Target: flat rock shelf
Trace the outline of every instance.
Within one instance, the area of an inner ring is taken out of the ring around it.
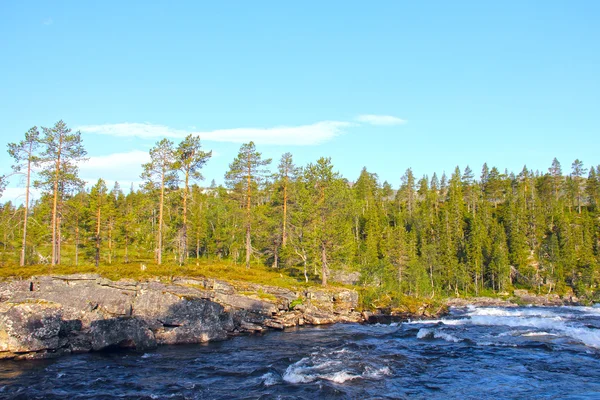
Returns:
[[[119,348],[142,350],[151,349],[163,344],[192,344],[223,340],[239,334],[261,332],[270,329],[280,330],[297,326],[330,324],[340,322],[364,322],[363,315],[355,310],[358,303],[358,294],[352,290],[336,288],[308,289],[296,292],[282,288],[251,284],[244,284],[242,288],[220,280],[180,278],[165,282],[158,280],[143,282],[128,280],[112,281],[93,274],[60,276],[39,276],[24,280],[0,282],[0,359],[37,359],[57,357],[61,355]]]

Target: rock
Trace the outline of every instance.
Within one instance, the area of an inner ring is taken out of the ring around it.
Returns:
[[[142,291],[137,297],[133,306],[133,315],[145,320],[154,332],[159,344],[192,343],[202,343],[213,340],[222,340],[226,338],[228,331],[232,331],[234,327],[231,315],[224,312],[223,306],[200,297],[204,293],[190,288],[176,288],[163,286],[159,290],[159,284],[153,284],[150,288]]]
[[[29,353],[47,350],[55,350],[65,345],[59,336],[62,325],[62,311],[60,305],[55,303],[30,301],[19,303],[3,303],[0,307],[0,358],[12,358],[18,353]]]
[[[266,329],[260,325],[249,323],[251,322],[241,321],[240,325],[239,325],[241,330],[244,331],[254,333],[258,333],[262,332]]]
[[[361,313],[357,312],[352,312],[346,315],[342,315],[338,317],[338,322],[349,323],[360,323],[364,322],[364,320]]]
[[[0,358],[31,359],[55,357],[64,354],[96,351],[116,347],[147,349],[160,344],[195,343],[226,339],[232,332],[262,332],[269,328],[279,330],[306,324],[320,325],[341,322],[361,322],[364,316],[353,311],[358,303],[358,294],[353,290],[333,288],[308,290],[300,294],[278,287],[241,283],[236,287],[229,283],[211,279],[176,278],[167,285],[156,279],[143,282],[126,279],[114,282],[94,274],[77,274],[34,277],[30,279],[0,282]],[[290,311],[290,305],[299,299],[303,300]]]
[[[255,299],[241,295],[233,294],[215,293],[215,301],[228,306],[249,311],[272,315],[278,312],[279,308],[271,302]]]
[[[361,276],[360,272],[356,271],[352,272],[347,272],[339,270],[331,270],[331,275],[330,273],[329,279],[333,282],[341,283],[347,285],[355,285],[359,283]]]
[[[266,320],[264,323],[265,326],[271,328],[279,330],[284,330],[285,328],[285,327],[282,323],[275,320]]]
[[[334,294],[334,311],[345,311],[347,312],[352,311],[358,306],[359,297],[357,292],[353,290],[344,290],[338,292]]]
[[[497,298],[477,297],[471,298],[451,298],[446,301],[446,305],[449,307],[466,307],[470,305],[484,307],[515,307],[518,305],[509,301]]]
[[[529,293],[527,290],[514,290],[514,296],[522,303],[534,305],[545,306],[558,306],[566,304],[557,294],[539,295]]]
[[[114,347],[142,350],[155,348],[157,344],[155,337],[144,321],[134,318],[115,318],[110,319],[95,321],[91,324],[90,335],[92,349],[96,351]]]
[[[332,324],[339,321],[334,315],[320,312],[315,312],[313,313],[306,313],[303,317],[305,322],[312,325],[323,325]]]
[[[64,276],[45,276],[32,279],[34,291],[24,290],[13,292],[10,300],[18,302],[28,299],[36,299],[53,302],[62,305],[66,318],[76,319],[85,314],[84,322],[90,322],[99,318],[109,318],[117,316],[128,316],[131,312],[131,301],[135,294],[135,291],[107,285],[105,280],[97,278],[93,275],[75,275],[75,279],[68,279]],[[97,311],[100,315],[89,314],[85,311]]]
[[[325,304],[334,302],[334,295],[330,291],[324,290],[320,290],[310,289],[305,292],[305,297],[309,300],[315,302],[319,302]]]
[[[301,318],[302,318],[302,313],[297,311],[293,312],[286,312],[276,316],[272,320],[275,326],[266,325],[277,329],[281,329],[293,327],[298,326]]]

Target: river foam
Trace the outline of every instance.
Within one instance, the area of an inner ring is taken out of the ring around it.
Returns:
[[[532,339],[546,337],[561,337],[576,341],[593,348],[600,349],[600,327],[585,325],[585,316],[600,316],[600,307],[576,307],[550,308],[534,307],[513,309],[494,307],[477,307],[469,306],[465,312],[452,318],[444,318],[435,320],[410,322],[410,324],[421,325],[441,325],[450,327],[467,326],[491,326],[515,328],[527,328],[526,332],[518,334],[522,337]],[[419,339],[429,337],[443,339],[449,341],[457,339],[452,333],[444,332],[437,330],[425,330],[421,329],[417,335]],[[497,337],[508,336],[514,336],[513,331],[500,332]]]
[[[285,382],[294,384],[311,383],[320,380],[324,380],[339,384],[343,384],[349,381],[361,379],[380,379],[392,373],[389,367],[367,362],[363,360],[359,351],[350,350],[346,348],[330,351],[320,351],[314,352],[309,356],[303,358],[287,367],[282,377]]]

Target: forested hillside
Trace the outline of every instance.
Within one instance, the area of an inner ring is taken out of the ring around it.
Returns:
[[[178,144],[164,138],[150,152],[151,162],[143,166],[144,187],[121,188],[118,184],[108,189],[102,179],[86,190],[76,171],[86,154],[80,133],[72,133],[61,120],[53,128],[30,129],[21,143],[9,144],[9,155],[14,159],[15,171],[5,171],[4,183],[21,175],[44,194],[27,207],[7,202],[0,206],[0,266],[6,270],[22,264],[119,265],[131,263],[195,264],[196,259],[223,260],[248,266],[260,263],[306,280],[317,280],[327,285],[327,278],[343,273],[360,272],[359,284],[385,292],[425,296],[503,292],[515,287],[562,293],[571,288],[578,294],[595,292],[600,280],[600,187],[597,166],[586,167],[579,159],[563,169],[555,158],[546,171],[505,171],[494,166],[457,168],[449,174],[415,177],[410,169],[398,171],[399,187],[381,181],[364,167],[359,177],[342,177],[328,158],[321,158],[305,166],[296,165],[290,152],[282,155],[280,160],[264,159],[252,143],[244,144],[224,175],[226,187],[200,182],[202,165],[210,161],[211,153],[203,149],[198,138],[190,136]],[[469,160],[455,160],[464,165]]]

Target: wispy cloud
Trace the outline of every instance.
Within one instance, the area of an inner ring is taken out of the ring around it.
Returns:
[[[47,18],[42,21],[42,25],[48,26],[53,24],[54,22],[52,18]]]
[[[76,127],[76,130],[79,130],[85,133],[90,133],[106,135],[118,137],[136,137],[145,139],[166,138],[181,138],[190,133],[182,130],[178,130],[164,125],[159,125],[147,123],[119,123],[117,124],[87,125]]]
[[[360,115],[355,119],[359,122],[365,123],[373,125],[385,126],[389,126],[405,124],[407,121],[403,119],[394,116],[384,115],[364,114],[366,115]]]
[[[195,127],[187,130],[173,128],[165,125],[146,123],[125,123],[94,125],[85,125],[75,128],[81,132],[119,137],[135,137],[145,139],[159,139],[163,138],[180,139],[190,134],[199,135],[203,141],[242,143],[252,141],[264,145],[308,146],[320,144],[329,141],[335,137],[344,134],[349,127],[365,124],[384,126],[400,125],[406,123],[406,120],[394,116],[369,114],[356,116],[355,122],[343,121],[322,121],[311,124],[292,126],[281,126],[261,128],[251,127],[211,130],[213,131],[198,131]]]
[[[282,145],[296,145],[300,146],[311,145],[316,145],[330,140],[339,135],[344,133],[344,129],[352,125],[351,123],[338,121],[323,121],[311,125],[293,126],[284,126],[269,128],[242,128],[218,130],[207,132],[198,132],[203,140],[212,141],[242,143],[247,142],[251,140],[261,144]]]
[[[295,145],[302,146],[319,144],[330,140],[336,136],[344,133],[344,129],[354,125],[350,122],[336,121],[322,121],[310,125],[290,126],[282,126],[267,128],[240,128],[193,132],[184,130],[176,129],[167,126],[147,123],[128,123],[78,126],[76,129],[86,133],[100,134],[121,137],[136,137],[148,139],[167,138],[183,138],[190,133],[200,135],[201,139],[207,141],[242,143],[253,141],[260,144],[273,145]]]
[[[90,183],[94,183],[100,178],[110,177],[110,178],[120,182],[127,182],[138,181],[141,170],[141,165],[150,161],[149,153],[135,149],[134,151],[121,153],[115,153],[107,155],[90,157],[88,160],[80,164],[80,177]]]

